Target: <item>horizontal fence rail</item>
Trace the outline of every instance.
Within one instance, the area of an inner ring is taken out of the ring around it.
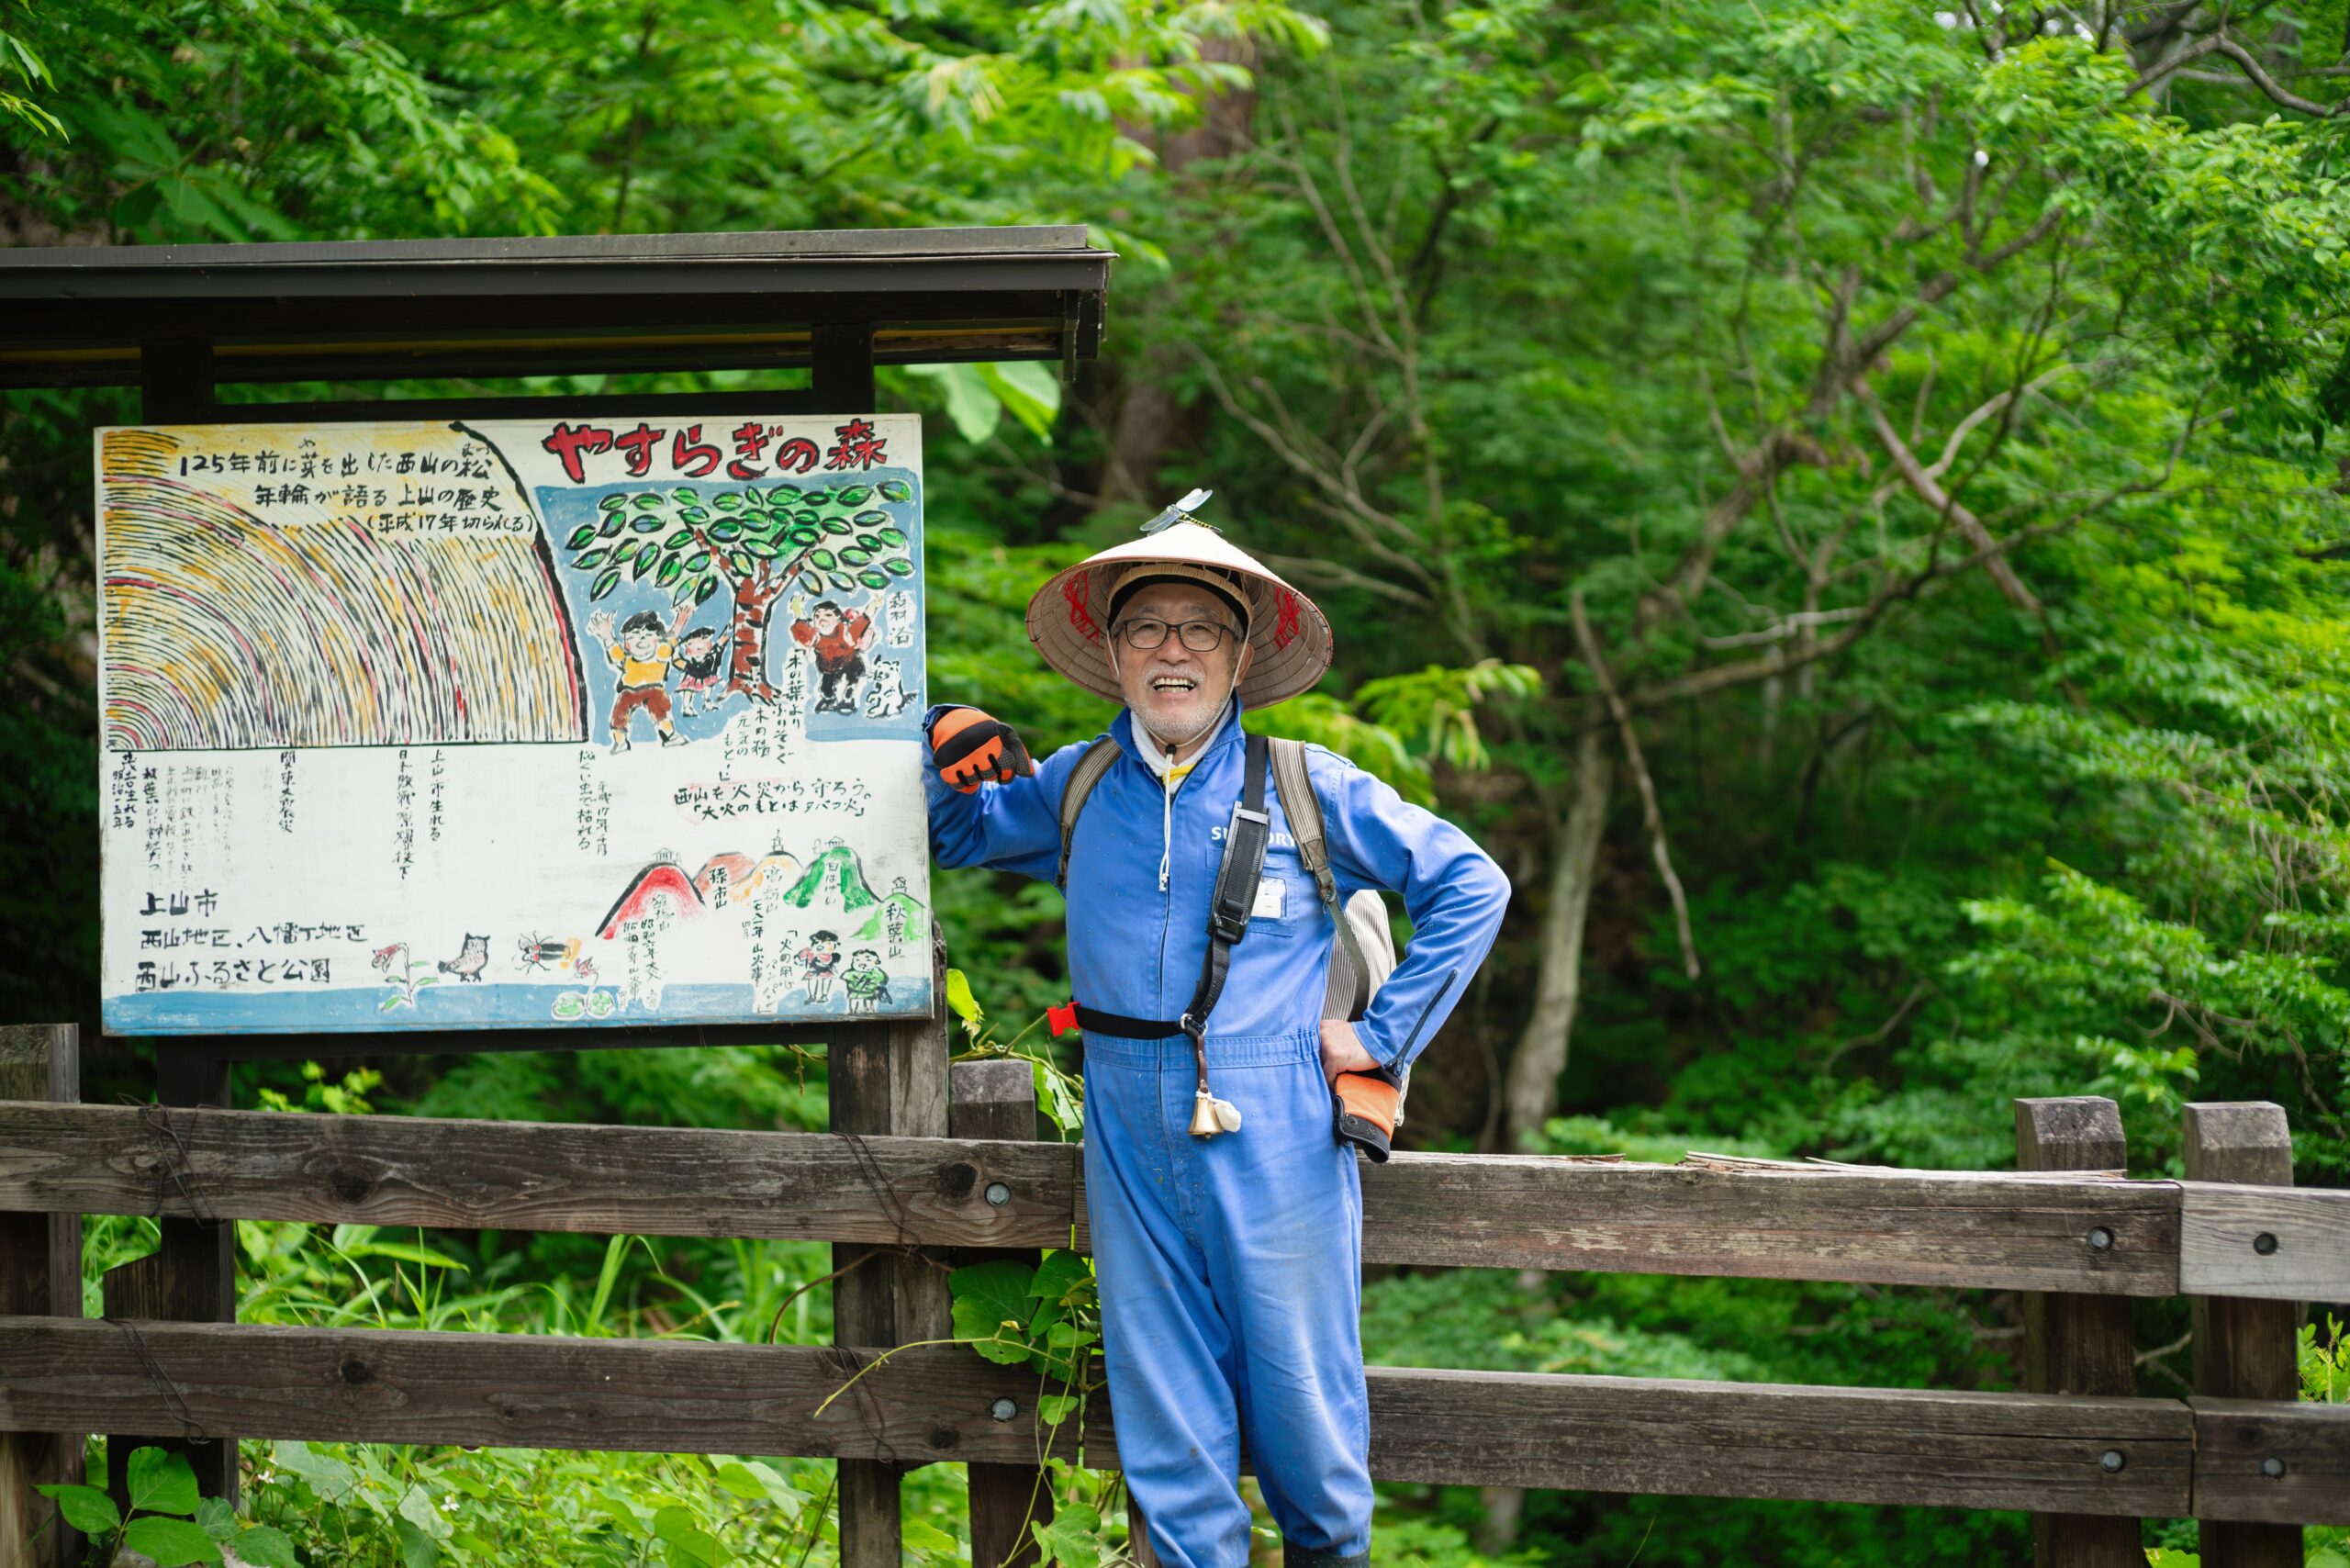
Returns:
[[[836,1348],[20,1317],[0,1319],[0,1427],[31,1429],[93,1424],[128,1435],[186,1437],[216,1432],[262,1438],[837,1457],[915,1465],[935,1462],[1035,1463],[1045,1443],[1031,1410],[1043,1387],[1034,1371],[981,1362],[952,1345],[901,1350],[875,1366],[872,1354]],[[2054,1511],[2110,1516],[2350,1521],[2350,1408],[2264,1403],[1815,1387],[1569,1375],[1370,1368],[1372,1475],[1387,1481]],[[1089,1464],[1116,1465],[1106,1397],[1095,1396],[1083,1436]],[[1051,1434],[1056,1453],[1074,1456],[1075,1422]]]
[[[0,1210],[681,1236],[795,1238],[942,1247],[1086,1247],[1081,1179],[1074,1144],[262,1113],[208,1109],[0,1103]],[[1736,1276],[2137,1296],[2190,1294],[2289,1300],[2350,1300],[2350,1192],[2121,1179],[2099,1175],[1939,1172],[1699,1159],[1675,1167],[1539,1157],[1401,1154],[1385,1166],[1364,1166],[1363,1252],[1367,1262]]]

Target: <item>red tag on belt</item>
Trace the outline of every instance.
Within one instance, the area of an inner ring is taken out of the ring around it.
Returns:
[[[1046,1019],[1050,1031],[1055,1036],[1079,1031],[1080,1027],[1077,1016],[1077,1005],[1073,1000],[1065,1005],[1047,1007]]]

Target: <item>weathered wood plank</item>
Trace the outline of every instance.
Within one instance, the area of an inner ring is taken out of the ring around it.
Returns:
[[[2130,1302],[2110,1296],[2068,1292],[2031,1293],[2025,1300],[2029,1387],[2039,1394],[2121,1396],[2134,1392],[2134,1342]],[[2027,1171],[2126,1170],[2126,1148],[2117,1105],[2108,1098],[2083,1096],[2014,1101],[2018,1168]],[[2136,1520],[2113,1517],[2114,1509],[2035,1508],[2036,1560],[2041,1568],[2140,1568],[2144,1561]]]
[[[1386,1166],[1363,1166],[1366,1261],[2064,1290],[2086,1294],[2171,1294],[2177,1291],[2176,1197],[2169,1183],[1869,1170],[1725,1170],[1694,1166],[1590,1165],[1539,1157],[1397,1154]],[[2089,1233],[2103,1226],[2110,1245],[2092,1247]]]
[[[867,1188],[867,1198],[890,1224],[892,1248],[837,1243],[834,1248],[833,1314],[836,1344],[885,1347],[944,1338],[951,1329],[944,1259],[912,1250],[918,1241],[901,1200],[872,1176],[863,1140],[870,1135],[943,1138],[948,1130],[948,1032],[943,1005],[933,1018],[845,1026],[831,1041],[827,1062],[830,1125]],[[897,1568],[902,1560],[901,1466],[890,1458],[843,1457],[836,1470],[840,1552],[842,1568]],[[944,941],[933,933],[933,998],[945,997]],[[820,350],[818,377],[820,393],[844,371],[840,355],[827,361]],[[871,379],[868,328],[862,373],[868,396]]]
[[[926,1245],[1019,1245],[1066,1233],[1072,1201],[1069,1147],[865,1136],[861,1152],[838,1135],[363,1116],[0,1103],[0,1208],[184,1215],[195,1211],[182,1181],[211,1213],[237,1217],[409,1226],[895,1242],[902,1226]],[[1008,1187],[1005,1206],[984,1203],[990,1182]]]
[[[2191,1181],[2180,1184],[2180,1288],[2183,1294],[2296,1302],[2350,1300],[2350,1191],[2297,1189],[2288,1186],[2232,1186]]]
[[[819,1413],[817,1408],[872,1357],[839,1349],[166,1323],[115,1324],[19,1317],[0,1319],[0,1429],[56,1424],[68,1414],[134,1433],[180,1430],[173,1394],[202,1428],[306,1439],[838,1456],[912,1464],[942,1461],[1012,1463],[1033,1457],[1033,1372],[991,1365],[954,1346],[901,1350]],[[2178,1401],[1853,1389],[1371,1368],[1373,1475],[1401,1481],[2174,1516],[2188,1507],[2191,1417]],[[1116,1465],[1108,1399],[1093,1399],[1084,1438],[1090,1464]],[[999,1398],[1014,1401],[1016,1418],[1002,1422],[990,1408]],[[1063,1429],[1056,1451],[1069,1452],[1077,1434]]]
[[[1038,1247],[1066,1244],[1073,1223],[1085,1249],[1077,1146],[866,1136],[856,1149],[832,1135],[172,1110],[167,1132],[131,1107],[0,1104],[0,1207],[51,1212],[191,1214],[182,1177],[217,1215],[330,1223],[892,1242],[902,1233],[927,1246]],[[1365,1166],[1365,1257],[1371,1262],[1722,1275],[2137,1295],[2177,1294],[2178,1184],[2069,1177],[1863,1170],[1767,1170],[1582,1163],[1539,1157],[1400,1154],[1386,1167]],[[985,1204],[988,1184],[1007,1186],[1005,1205]]]
[[[2182,1194],[2182,1279],[2210,1280],[2216,1271],[2189,1264],[2187,1214],[2190,1203],[2202,1211],[2207,1240],[2226,1230],[2241,1229],[2243,1257],[2257,1265],[2270,1260],[2264,1252],[2282,1251],[2277,1233],[2228,1221],[2210,1225],[2215,1198],[2237,1193],[2274,1195],[2291,1187],[2293,1171],[2290,1135],[2284,1109],[2271,1103],[2206,1103],[2184,1107],[2182,1148],[2190,1189]],[[2296,1306],[2291,1301],[2197,1293],[2190,1303],[2193,1393],[2228,1400],[2294,1401],[2300,1393]],[[2254,1521],[2213,1516],[2199,1531],[2199,1553],[2207,1568],[2299,1568],[2304,1559],[2303,1533],[2298,1524]],[[2199,1456],[2199,1470],[2233,1478],[2251,1456],[2240,1448]],[[2333,1262],[2350,1282],[2350,1244]],[[2309,1238],[2300,1227],[2288,1227],[2295,1249],[2306,1249]],[[2296,1260],[2294,1274],[2311,1272],[2308,1260]],[[2241,1425],[2230,1436],[2246,1435]]]
[[[2276,1525],[2350,1524],[2350,1406],[2244,1400],[2197,1395],[2189,1399],[2196,1428],[2193,1513],[2200,1518]]]
[[[84,1479],[83,1443],[79,1431],[30,1431],[0,1436],[0,1564],[24,1563],[28,1568],[64,1568],[82,1560],[83,1539],[35,1487],[54,1483],[78,1484]],[[0,1314],[81,1316],[81,1221],[73,1215],[11,1212],[0,1204]],[[0,1096],[18,1100],[70,1103],[79,1099],[79,1028],[69,1025],[0,1025]]]
[[[971,1560],[976,1568],[1037,1568],[1042,1553],[1029,1525],[1050,1523],[1057,1505],[1048,1473],[1033,1464],[972,1462],[967,1471]],[[1014,1058],[952,1063],[949,1071],[948,1131],[954,1137],[1034,1141],[1039,1129],[1033,1070],[1026,1060]],[[1040,1255],[1035,1249],[968,1249],[951,1255],[957,1267],[994,1259],[1035,1266]]]

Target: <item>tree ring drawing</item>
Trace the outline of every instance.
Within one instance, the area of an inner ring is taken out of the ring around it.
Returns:
[[[867,416],[110,428],[97,431],[104,1021],[113,1033],[317,1032],[926,1015],[932,1010],[926,835],[919,768],[924,652],[920,430],[912,416]]]

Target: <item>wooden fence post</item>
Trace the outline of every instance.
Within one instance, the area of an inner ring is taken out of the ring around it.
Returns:
[[[1055,1501],[1048,1473],[1033,1465],[972,1462],[968,1469],[973,1568],[1035,1568],[1042,1557],[1028,1523],[1048,1523],[1054,1516]],[[1038,1134],[1037,1111],[1033,1070],[1024,1058],[960,1062],[951,1066],[949,1135],[959,1139],[1034,1141]],[[955,1253],[957,1266],[994,1260],[1013,1260],[1034,1267],[1041,1256],[1035,1249],[964,1249]],[[1035,1411],[1017,1411],[1012,1418],[1035,1423]]]
[[[933,1018],[841,1027],[827,1050],[830,1130],[855,1136],[947,1137],[949,1033],[946,1007],[944,940],[933,934]],[[946,1337],[952,1329],[946,1272],[923,1258],[901,1255],[893,1249],[838,1243],[832,1249],[834,1270],[848,1269],[833,1282],[835,1345],[870,1350]],[[841,1568],[901,1568],[900,1467],[883,1461],[841,1460],[837,1464]],[[890,1254],[851,1267],[874,1251]]]
[[[66,1568],[82,1561],[83,1539],[34,1488],[46,1484],[82,1482],[84,1437],[78,1433],[0,1433],[0,1563],[35,1568]],[[0,1213],[0,1315],[82,1316],[81,1224],[79,1215]],[[74,1103],[79,1099],[78,1027],[67,1025],[0,1026],[0,1100]]]
[[[2033,1393],[2127,1396],[2134,1392],[2134,1344],[2129,1297],[2033,1292],[2025,1296],[2030,1388]],[[2126,1146],[2116,1103],[2100,1096],[2015,1100],[2018,1170],[2027,1171],[2121,1171],[2126,1166]],[[2042,1568],[2144,1568],[2139,1520],[2106,1516],[2034,1513],[2036,1559]],[[2081,1239],[2086,1252],[2109,1251],[2113,1242],[2111,1231],[2093,1226]],[[2107,1450],[2100,1462],[2109,1472],[2127,1467],[2127,1450]]]
[[[2298,1305],[2288,1301],[2191,1296],[2192,1386],[2198,1396],[2291,1401],[2299,1397]],[[2288,1186],[2294,1182],[2287,1114],[2277,1103],[2255,1102],[2188,1104],[2184,1114],[2185,1174],[2190,1181]],[[2205,1520],[2200,1523],[2200,1556],[2207,1568],[2298,1568],[2303,1560],[2303,1530],[2296,1525]]]
[[[159,1221],[160,1239],[157,1251],[109,1270],[102,1279],[103,1312],[108,1319],[232,1323],[236,1317],[234,1220],[166,1217]],[[106,1448],[109,1488],[119,1505],[127,1502],[125,1469],[128,1456],[136,1447],[153,1446],[186,1456],[203,1494],[237,1505],[240,1486],[237,1439],[216,1433],[202,1439],[132,1438],[108,1435]],[[229,1063],[200,1040],[158,1042],[158,1102],[162,1107],[232,1106]],[[154,1155],[172,1177],[186,1183],[203,1214],[203,1193],[166,1121],[156,1121]]]

